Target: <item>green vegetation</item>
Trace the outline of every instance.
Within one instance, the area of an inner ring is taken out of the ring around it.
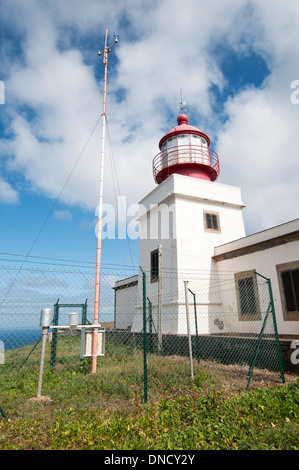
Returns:
[[[216,392],[211,395],[201,395],[194,390],[187,396],[166,400],[147,406],[141,404],[136,398],[127,409],[120,409],[112,413],[97,409],[82,409],[70,407],[63,409],[57,409],[51,404],[31,403],[31,409],[9,421],[2,420],[0,426],[0,449],[111,449],[116,450],[161,449],[165,450],[184,449],[234,449],[243,450],[264,449],[299,450],[299,381],[273,389],[260,389],[226,398],[222,392]]]
[[[264,449],[299,450],[299,378],[295,379],[286,385],[279,384],[274,387],[257,388],[246,392],[242,388],[232,391],[222,386],[224,380],[215,372],[197,364],[195,380],[191,382],[188,372],[188,359],[175,357],[167,358],[155,356],[149,357],[149,404],[143,404],[143,367],[142,354],[136,349],[127,354],[120,348],[99,360],[100,366],[97,374],[89,375],[90,365],[89,360],[72,360],[74,340],[63,338],[64,353],[57,357],[55,369],[51,371],[48,364],[45,370],[42,393],[51,397],[51,401],[36,401],[31,399],[36,395],[38,367],[38,347],[24,365],[24,360],[31,351],[28,347],[13,353],[13,362],[7,355],[7,363],[0,368],[0,404],[7,416],[7,421],[0,416],[0,450],[19,449],[38,449],[42,450],[65,449],[146,450],[204,450],[219,449],[243,450]],[[116,350],[110,344],[110,352]]]

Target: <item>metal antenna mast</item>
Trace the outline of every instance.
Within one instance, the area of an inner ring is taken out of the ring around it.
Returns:
[[[182,96],[182,89],[180,89],[181,99],[180,106],[179,104],[178,109],[180,109],[182,115],[185,111],[187,110],[183,108],[185,107],[184,106],[188,103],[185,101],[183,101]]]
[[[104,161],[105,147],[105,138],[106,116],[106,100],[107,80],[107,76],[108,54],[113,46],[118,43],[118,36],[115,36],[114,43],[107,47],[108,27],[106,27],[105,44],[104,50],[97,52],[99,56],[103,54],[104,74],[104,85],[103,102],[102,125],[101,154],[100,177],[99,211],[98,215],[97,238],[96,265],[95,293],[94,310],[94,323],[95,325],[99,324],[99,309],[100,287],[101,250],[102,232],[103,192]],[[96,373],[97,365],[97,328],[95,328],[93,332],[92,345],[92,373]]]

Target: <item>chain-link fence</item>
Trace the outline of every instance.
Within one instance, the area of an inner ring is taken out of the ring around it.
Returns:
[[[39,395],[62,405],[114,407],[135,399],[147,401],[212,387],[234,387],[239,390],[247,389],[254,381],[284,381],[270,281],[257,273],[227,274],[209,276],[192,273],[164,273],[160,277],[143,268],[122,270],[105,266],[101,269],[99,329],[93,326],[95,265],[35,258],[21,262],[10,260],[0,266],[0,402],[2,411]],[[91,373],[93,331],[97,331],[98,345],[97,372]],[[46,308],[52,309],[49,329],[40,327],[41,312]],[[78,319],[72,324],[75,311]]]
[[[279,342],[270,280],[253,271],[235,274],[226,273],[207,276],[190,273],[166,275],[152,279],[150,271],[141,270],[143,281],[138,297],[143,300],[143,327],[147,329],[147,340],[146,349],[148,353],[148,383],[180,382],[182,375],[188,376],[200,387],[204,382],[202,377],[211,378],[209,384],[214,383],[219,387],[234,387],[238,389],[248,389],[253,379],[258,383],[276,380],[285,380]],[[135,315],[132,329],[140,329],[141,317],[139,314],[139,326]],[[157,356],[159,352],[164,359],[157,365]],[[167,370],[167,374],[162,373],[163,368]],[[137,308],[141,309],[140,302]]]

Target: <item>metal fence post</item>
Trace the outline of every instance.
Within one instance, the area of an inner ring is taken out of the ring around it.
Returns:
[[[199,345],[198,327],[197,317],[196,304],[196,296],[194,292],[191,291],[193,290],[188,289],[191,294],[193,295],[194,303],[194,312],[195,320],[196,338],[196,343],[197,357],[198,363],[200,362]]]
[[[86,298],[85,304],[82,305],[82,323],[83,325],[87,324],[87,300]]]
[[[43,376],[44,362],[45,358],[46,342],[48,334],[49,327],[47,326],[43,326],[42,329],[42,342],[41,355],[40,362],[39,375],[38,382],[37,395],[37,399],[41,399],[41,393]]]
[[[284,371],[282,358],[280,345],[278,333],[276,318],[274,304],[272,289],[271,280],[269,279],[267,280],[269,291],[270,299],[274,328],[276,343],[277,350],[279,362],[281,378],[283,382],[285,384],[285,380]]]
[[[278,332],[274,303],[272,288],[271,279],[264,276],[259,273],[256,272],[256,274],[266,280],[268,288],[270,303],[270,307],[271,307],[275,338],[277,351],[280,370],[281,378],[283,382],[285,384],[285,380],[284,371],[282,358]]]
[[[8,419],[4,411],[0,405],[0,413],[4,419],[8,420]]]
[[[149,298],[147,298],[148,302],[149,310],[149,317],[148,315],[149,321],[149,352],[152,353],[153,353],[153,327],[152,310],[152,303]]]
[[[270,309],[270,302],[263,322],[263,324],[260,333],[257,346],[255,353],[254,358],[251,365],[250,366],[249,373],[249,377],[247,385],[246,390],[248,390],[251,380],[257,357],[259,352],[265,328],[267,322],[268,316]]]
[[[147,338],[146,317],[146,275],[140,266],[141,273],[142,271],[143,285],[143,352],[144,374],[144,402],[147,403]]]
[[[186,310],[187,330],[188,337],[189,351],[190,372],[190,373],[192,381],[194,377],[193,368],[193,363],[192,350],[192,346],[190,330],[189,311],[188,291],[188,281],[184,281],[185,289],[185,294]]]
[[[159,244],[158,249],[158,346],[160,353],[162,349],[162,246],[163,245]]]

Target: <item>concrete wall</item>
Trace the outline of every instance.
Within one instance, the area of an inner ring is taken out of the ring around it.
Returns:
[[[141,212],[140,219],[140,243],[139,264],[146,273],[147,277],[146,293],[153,304],[153,314],[155,314],[155,306],[158,302],[158,283],[150,281],[150,253],[161,244],[162,248],[162,284],[163,323],[162,328],[163,333],[186,333],[186,316],[184,280],[189,280],[200,272],[209,274],[211,270],[215,269],[212,258],[215,246],[245,236],[242,213],[243,205],[239,188],[175,174],[159,185],[140,202]],[[139,331],[142,324],[142,277],[139,272],[138,293],[139,300],[133,325],[134,331]],[[219,214],[220,230],[216,232],[205,230],[204,212],[207,211]],[[216,309],[209,299],[201,299],[201,303],[205,302],[207,310]],[[207,319],[202,319],[202,333],[207,333],[209,328]],[[194,322],[191,330],[195,331]]]
[[[278,282],[277,265],[299,259],[299,241],[295,239],[287,239],[290,230],[299,230],[296,222],[273,228],[250,237],[245,237],[242,210],[244,206],[239,188],[180,175],[172,175],[159,185],[140,202],[140,243],[139,264],[146,274],[146,294],[153,305],[153,318],[157,317],[158,293],[158,282],[150,282],[150,253],[162,245],[162,333],[167,334],[186,334],[186,315],[184,281],[189,281],[189,287],[196,294],[199,334],[207,334],[218,333],[221,327],[221,333],[247,333],[258,334],[261,328],[263,316],[255,321],[240,321],[239,317],[234,273],[250,270],[254,270],[271,279],[279,335],[299,336],[299,321],[286,321],[283,317],[281,295]],[[117,291],[116,314],[116,326],[126,328],[132,323],[132,331],[138,332],[142,331],[142,273],[138,272],[138,287],[128,292]],[[205,211],[219,214],[220,230],[215,232],[205,230],[204,215]],[[260,291],[261,312],[265,313],[269,299],[268,295]],[[220,284],[225,272],[230,279],[227,288]],[[191,313],[194,317],[192,296],[189,300]],[[191,333],[195,334],[195,322],[191,322]],[[230,250],[236,250],[236,255],[229,256]],[[277,244],[271,245],[273,239],[280,240]],[[214,281],[213,276],[219,277]]]
[[[115,313],[114,311],[115,319],[115,328],[120,329],[130,329],[133,323],[136,312],[136,308],[138,295],[138,285],[137,283],[138,277],[137,277],[122,280],[117,282],[115,286],[115,301],[114,305]]]
[[[299,317],[297,321],[285,321],[283,317],[281,295],[279,285],[277,270],[277,265],[293,261],[299,258],[299,241],[295,240],[287,243],[269,248],[229,259],[217,262],[218,272],[222,272],[231,271],[236,273],[249,270],[255,270],[259,273],[271,279],[278,331],[279,335],[289,335],[295,337],[299,335]]]

